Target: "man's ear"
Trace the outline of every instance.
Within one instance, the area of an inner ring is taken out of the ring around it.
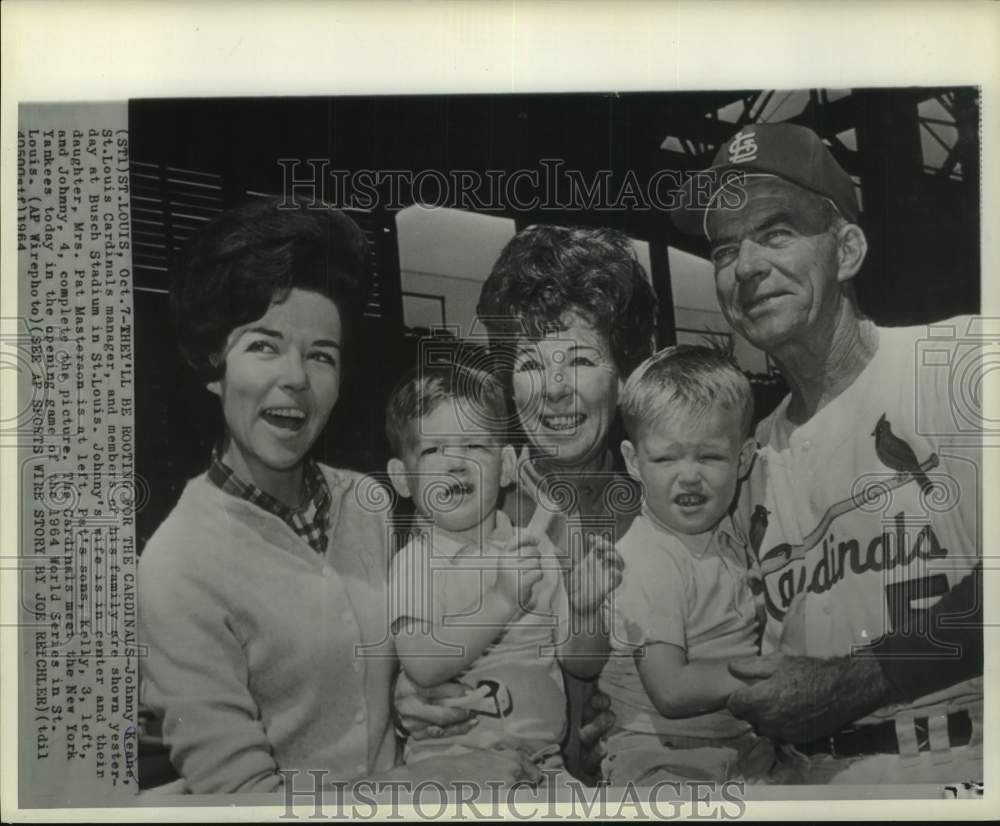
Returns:
[[[756,440],[751,437],[746,439],[740,449],[738,457],[738,478],[743,479],[748,475],[753,463],[757,446]]]
[[[388,461],[387,468],[392,485],[398,494],[406,498],[411,498],[411,494],[408,477],[405,467],[402,461],[397,458],[393,458]]]
[[[513,484],[516,480],[517,457],[516,452],[513,446],[508,444],[503,446],[501,450],[501,466],[500,485],[502,488]]]
[[[854,224],[848,224],[839,231],[837,239],[838,269],[838,281],[843,282],[852,279],[859,271],[867,253],[867,239],[862,229]]]
[[[621,442],[620,448],[628,472],[631,477],[637,481],[641,481],[638,470],[637,452],[632,442],[626,439]]]

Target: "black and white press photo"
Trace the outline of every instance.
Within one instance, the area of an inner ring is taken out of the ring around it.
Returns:
[[[82,99],[16,101],[16,299],[0,338],[17,381],[3,442],[17,460],[16,640],[17,806],[24,810],[115,807],[165,817],[238,805],[271,817],[699,817],[742,818],[769,804],[873,805],[986,805],[993,734],[990,709],[989,458],[998,443],[990,409],[1000,336],[990,293],[989,80],[942,74],[939,83],[790,75],[786,83],[720,80],[705,66],[704,82],[541,87],[217,88]]]

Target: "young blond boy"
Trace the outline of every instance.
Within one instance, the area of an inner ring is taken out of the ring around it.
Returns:
[[[629,782],[648,786],[663,780],[721,780],[762,775],[774,762],[772,745],[725,709],[730,692],[744,685],[728,673],[728,660],[757,654],[762,608],[750,589],[750,557],[734,531],[729,515],[740,479],[749,468],[754,448],[751,432],[753,401],[748,379],[724,355],[705,347],[679,346],[662,350],[639,366],[626,383],[620,402],[628,438],[621,446],[629,473],[644,485],[643,511],[617,546],[625,564],[622,583],[605,604],[611,616],[613,654],[601,677],[601,689],[610,696],[616,720],[601,769],[612,786]]]

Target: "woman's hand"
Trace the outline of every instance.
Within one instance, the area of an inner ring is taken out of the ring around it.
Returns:
[[[465,734],[479,722],[467,709],[438,705],[437,700],[461,697],[470,691],[469,687],[457,682],[446,682],[426,688],[417,687],[412,681],[401,675],[398,682],[395,700],[394,717],[400,734],[417,740]]]
[[[579,737],[581,750],[580,769],[585,778],[594,783],[601,775],[601,763],[607,752],[605,741],[615,722],[615,716],[610,707],[610,698],[595,686],[583,706]]]
[[[580,679],[591,679],[599,675],[604,666],[610,651],[606,617],[602,614],[601,607],[607,597],[621,582],[623,562],[612,543],[605,538],[590,536],[588,540],[588,548],[582,557],[575,560],[564,580],[568,613],[564,638],[557,650],[560,662],[564,669]]]
[[[570,608],[576,615],[584,615],[592,613],[600,607],[606,598],[621,582],[624,563],[614,544],[604,537],[591,535],[588,539],[588,550],[576,563],[570,571],[566,584]]]

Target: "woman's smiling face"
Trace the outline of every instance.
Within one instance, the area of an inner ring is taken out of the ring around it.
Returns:
[[[607,338],[577,313],[570,311],[561,318],[562,329],[552,331],[540,340],[521,339],[517,347],[513,368],[513,396],[521,425],[533,446],[557,464],[572,467],[600,460],[607,449],[608,433],[615,414],[621,381]]]
[[[224,376],[207,387],[220,397],[228,436],[224,459],[239,476],[277,497],[301,469],[303,460],[322,431],[337,400],[340,388],[342,331],[340,314],[334,302],[324,295],[295,288],[281,303],[273,303],[260,319],[232,330],[227,342]]]

